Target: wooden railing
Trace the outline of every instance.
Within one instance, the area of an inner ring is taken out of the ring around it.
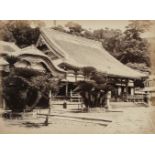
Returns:
[[[136,94],[134,95],[124,95],[117,97],[113,97],[109,100],[112,102],[123,102],[121,101],[130,102],[144,102],[144,98],[145,98],[143,94]]]
[[[142,94],[138,94],[134,95],[131,95],[123,96],[115,98],[111,98],[110,101],[113,102],[125,101],[128,102],[144,102],[145,96]],[[53,99],[57,101],[60,100],[67,100],[71,102],[82,102],[82,99],[80,95],[76,93],[71,92],[70,94],[71,95],[67,97],[65,96],[57,96]]]
[[[138,94],[136,95],[127,95],[127,101],[136,102],[144,102],[144,95],[142,94]]]
[[[82,100],[80,95],[76,93],[70,93],[70,95],[68,96],[58,96],[54,97],[54,100],[57,101],[62,100],[60,101],[65,100],[72,102],[81,102]]]
[[[81,102],[81,96],[77,93],[75,93],[71,92],[70,95],[70,102]]]

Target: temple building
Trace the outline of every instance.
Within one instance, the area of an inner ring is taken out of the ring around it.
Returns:
[[[51,28],[42,28],[39,38],[36,45],[31,46],[21,49],[17,47],[14,43],[10,43],[2,41],[0,41],[0,106],[3,106],[2,81],[3,76],[9,73],[9,64],[4,57],[7,55],[20,58],[15,64],[14,63],[15,68],[30,68],[37,71],[45,73],[49,73],[55,76],[59,76],[63,85],[63,87],[59,90],[58,97],[64,99],[68,99],[72,98],[77,81],[89,80],[80,69],[84,67],[94,67],[98,71],[106,74],[110,78],[117,79],[118,82],[116,83],[115,88],[112,92],[112,99],[117,99],[124,100],[124,94],[130,99],[135,99],[136,93],[135,93],[146,80],[148,76],[140,72],[130,68],[120,62],[107,52],[103,47],[101,42],[92,40],[58,31]],[[137,85],[138,82],[141,85]]]
[[[135,85],[136,81],[141,81],[142,83],[147,79],[148,75],[145,74],[130,68],[120,62],[107,52],[103,47],[101,42],[92,40],[58,31],[51,28],[42,28],[40,36],[36,45],[37,48],[41,50],[44,54],[48,56],[52,62],[55,68],[59,70],[64,71],[64,77],[62,81],[65,83],[65,87],[64,87],[59,95],[69,96],[72,91],[74,87],[74,83],[77,81],[84,80],[86,79],[84,75],[78,70],[78,71],[66,68],[63,64],[67,64],[69,66],[74,66],[75,68],[79,68],[91,66],[95,68],[100,72],[105,73],[111,78],[119,79],[120,82],[116,83],[116,91],[112,92],[112,97],[117,96],[121,98],[124,94],[128,94],[130,99],[135,96],[135,88],[139,90],[139,85]]]

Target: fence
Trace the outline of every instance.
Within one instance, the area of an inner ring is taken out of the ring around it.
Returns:
[[[62,100],[66,100],[72,102],[82,102],[82,100],[81,96],[77,93],[75,93],[71,92],[69,96],[57,96],[53,99],[56,101]]]
[[[134,95],[128,95],[127,97],[127,101],[134,102],[144,102],[145,96],[142,94],[138,94]]]
[[[75,93],[71,92],[70,95],[70,102],[81,102],[82,101],[81,96],[77,93]]]
[[[146,97],[145,96],[144,94],[137,94],[133,95],[124,95],[117,97],[111,98],[110,101],[113,102],[125,101],[128,102],[144,102]],[[63,96],[59,96],[55,97],[55,99],[56,101],[61,100],[66,100],[72,102],[76,102],[81,103],[82,101],[82,99],[80,95],[76,93],[71,92],[70,94],[71,95],[67,97]]]
[[[144,102],[145,98],[145,95],[143,94],[136,94],[134,95],[125,95],[119,96],[115,97],[117,96],[111,98],[110,101],[113,102],[124,102],[122,101],[129,102]]]

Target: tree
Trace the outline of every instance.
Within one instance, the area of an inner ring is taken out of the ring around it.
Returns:
[[[81,25],[77,23],[73,22],[69,21],[71,22],[68,22],[65,26],[69,28],[70,29],[70,33],[76,34],[77,35],[81,32],[82,32],[83,29]]]
[[[43,73],[33,69],[27,68],[15,68],[14,64],[20,60],[18,57],[8,56],[9,55],[5,56],[5,57],[9,64],[10,68],[10,74],[4,77],[3,82],[3,91],[4,97],[6,101],[7,106],[13,111],[18,112],[25,110],[25,111],[29,111],[33,110],[41,101],[45,104],[42,106],[48,106],[49,100],[49,91],[51,91],[54,97],[57,92],[58,92],[59,86],[59,78],[57,77],[53,77],[51,74],[47,73]]]
[[[80,33],[82,37],[84,37],[90,39],[95,39],[94,36],[93,32],[85,29],[82,29],[84,30]]]
[[[121,30],[117,29],[116,30],[114,29],[104,28],[106,29],[102,29],[94,30],[93,34],[94,32],[94,37],[98,39],[99,40],[103,40],[112,38],[117,37],[122,34]]]
[[[7,106],[13,111],[20,112],[24,110],[27,111],[31,111],[39,104],[44,107],[48,107],[49,106],[48,101],[49,103],[49,93],[50,89],[53,95],[53,96],[57,93],[59,86],[59,79],[57,78],[55,78],[48,74],[44,74],[31,69],[31,72],[30,69],[23,68],[19,68],[15,70],[14,74],[11,74],[3,79],[3,89],[4,97],[6,101]],[[25,76],[25,72],[27,72],[27,76]],[[42,103],[40,102],[42,99]],[[24,74],[24,75],[22,74],[23,72]],[[29,77],[28,75],[29,73]]]
[[[32,44],[35,44],[39,36],[40,32],[38,27],[41,26],[43,26],[44,23],[40,21],[31,21],[25,20],[27,21],[21,20],[15,20],[11,21],[12,20],[8,21],[0,21],[0,39],[6,41],[11,42],[15,42],[18,46],[22,48],[28,46]]]
[[[84,67],[83,66],[82,71],[85,77],[91,77],[92,74],[96,72],[96,69],[94,67],[88,66],[89,67]]]
[[[119,30],[115,29],[117,30],[113,29],[109,29],[107,28],[103,30],[102,29],[99,31],[95,30],[97,31],[94,31],[94,35],[96,36],[96,33],[100,36],[99,41],[101,41],[103,46],[106,50],[110,52],[110,54],[114,56],[114,57],[118,59],[118,57],[120,54],[120,50],[121,42],[123,38],[123,34],[121,30],[117,29]]]
[[[4,56],[5,60],[9,63],[10,74],[13,74],[14,72],[14,65],[18,60],[19,62],[20,58],[10,55],[6,55]]]
[[[119,57],[118,57],[120,61],[126,64],[129,63],[143,63],[147,66],[149,67],[150,65],[149,48],[149,44],[147,40],[141,37],[141,34],[146,31],[147,31],[150,26],[150,22],[148,21],[131,21],[124,32],[124,36],[122,40],[121,39],[120,53]]]
[[[115,82],[107,78],[107,75],[103,73],[98,72],[94,67],[85,67],[81,69],[85,72],[85,76],[89,76],[89,80],[85,81],[81,81],[77,82],[77,86],[75,90],[73,90],[79,92],[87,109],[97,107],[106,107],[106,98],[108,91],[112,90],[112,86],[113,87]]]
[[[22,48],[36,43],[38,39],[40,33],[39,28],[36,28],[26,27],[24,28],[17,28],[12,31],[14,37],[16,41],[16,44],[20,47]]]
[[[143,63],[127,63],[126,65],[130,67],[131,68],[136,69],[134,70],[138,70],[142,72],[146,72],[147,74],[147,72],[151,73],[151,68],[147,66]]]
[[[24,110],[26,106],[26,100],[28,96],[27,97],[28,89],[28,81],[23,78],[19,76],[14,76],[16,75],[12,74],[3,79],[3,93],[6,103],[7,107],[8,107],[14,112],[20,112]]]
[[[128,24],[127,28],[132,29],[138,30],[138,31],[142,33],[149,30],[152,25],[154,24],[153,21],[147,20],[130,20],[129,22],[129,26]]]
[[[129,25],[127,26],[125,31],[122,34],[121,31],[107,29],[106,32],[102,30],[100,33],[102,32],[102,35],[100,35],[99,34],[100,38],[102,36],[102,43],[104,48],[106,49],[115,57],[120,61],[125,64],[129,64],[133,63],[135,65],[128,65],[131,67],[135,69],[136,68],[139,70],[141,71],[146,71],[147,68],[150,67],[149,45],[147,39],[141,37],[141,34],[148,30],[150,27],[152,22],[150,21],[130,21]],[[141,70],[144,68],[139,66],[145,66],[145,68],[145,70]],[[103,35],[103,34],[107,34],[105,35]],[[140,68],[138,68],[136,67],[140,67]],[[140,64],[142,65],[137,65]]]

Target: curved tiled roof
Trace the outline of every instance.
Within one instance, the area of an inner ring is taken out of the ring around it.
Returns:
[[[42,36],[54,50],[60,54],[63,62],[66,62],[72,65],[79,67],[93,66],[94,67],[99,71],[107,73],[108,75],[121,77],[130,78],[138,78],[147,77],[146,75],[139,72],[128,67],[120,62],[107,52],[102,46],[101,42],[96,41],[77,36],[68,34],[66,33],[57,31],[50,28],[42,28],[41,30],[41,34]]]
[[[52,61],[50,60],[48,56],[47,56],[42,52],[36,48],[36,47],[32,45],[33,46],[31,46],[24,48],[12,53],[13,56],[24,57],[25,60],[27,59],[25,58],[26,56],[30,56],[33,60],[30,60],[35,62],[37,60],[35,59],[40,57],[42,60],[43,61],[39,61],[45,63],[47,67],[53,74],[57,75],[58,72],[60,74],[64,74],[65,72],[65,71],[61,69],[54,65]],[[57,73],[55,73],[56,71]]]
[[[0,66],[8,65],[8,64],[3,56],[7,55],[11,56],[20,57],[22,61],[23,60],[27,60],[30,56],[31,60],[29,58],[29,60],[33,63],[37,62],[38,64],[37,60],[41,63],[45,64],[45,65],[52,74],[56,76],[59,74],[60,76],[64,76],[65,72],[65,71],[61,69],[54,65],[52,61],[50,60],[48,56],[47,56],[42,52],[39,50],[34,46],[33,45],[22,49],[18,48],[14,43],[4,42],[5,41],[0,41]],[[32,64],[34,69],[37,69],[38,65],[34,65]]]

